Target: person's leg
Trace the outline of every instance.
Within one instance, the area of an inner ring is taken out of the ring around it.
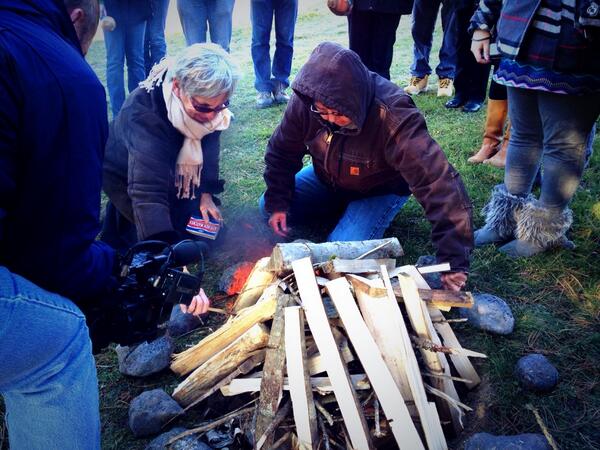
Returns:
[[[105,215],[100,236],[100,240],[106,243],[123,255],[127,250],[137,242],[137,235],[135,225],[119,212],[112,202],[108,201],[106,206]]]
[[[350,202],[338,223],[328,237],[327,241],[339,241],[362,240],[378,239],[382,237],[385,231],[409,197],[390,194],[365,198]]]
[[[369,36],[365,36],[366,40],[370,40],[371,50],[370,50],[372,65],[369,69],[377,73],[388,80],[390,79],[390,69],[393,57],[393,49],[396,38],[396,31],[400,22],[401,14],[396,14],[372,13],[372,27],[373,33]]]
[[[234,5],[234,0],[210,0],[208,8],[208,19],[210,38],[211,42],[218,44],[228,52],[230,51],[230,44],[232,33],[232,16]]]
[[[141,23],[129,26],[126,32],[125,50],[128,74],[128,91],[131,92],[137,88],[140,82],[145,79],[145,74],[144,55],[143,51],[144,47],[144,35],[146,26],[146,22]]]
[[[336,219],[340,216],[346,205],[342,201],[329,187],[319,180],[312,165],[309,165],[300,170],[295,176],[295,187],[288,215],[288,224],[301,224],[310,223],[316,219],[323,220],[331,220],[332,217]],[[268,221],[269,215],[265,208],[264,193],[259,199],[259,209],[264,219]]]
[[[277,83],[278,87],[285,88],[289,87],[289,77],[291,72],[291,68],[293,53],[293,48],[294,34],[298,8],[298,0],[276,0],[274,11],[276,46],[273,59],[272,71],[273,79]]]
[[[165,29],[167,13],[168,13],[169,0],[151,0],[153,14],[151,18],[147,23],[145,35],[145,51],[144,58],[146,75],[149,73],[153,65],[159,62],[166,54],[166,50]]]
[[[187,46],[197,43],[203,43],[207,41],[207,22],[208,12],[206,4],[207,0],[177,0],[177,7],[179,16]]]
[[[570,96],[536,91],[535,96],[543,129],[543,171],[540,198],[527,203],[519,213],[516,231],[516,239],[499,250],[513,257],[528,257],[560,245],[572,248],[573,244],[565,236],[572,222],[572,213],[568,206],[578,186],[583,172],[586,145],[590,131],[600,112],[600,95]],[[513,120],[513,129],[509,146],[509,153],[507,163],[507,169],[512,162],[510,151],[517,134],[517,126]],[[512,108],[512,89],[509,88],[509,108]]]
[[[91,342],[83,313],[69,300],[46,291],[0,267],[0,362],[0,394],[4,396],[10,448],[14,449],[41,450],[59,449],[72,450],[100,448],[100,426],[98,388],[95,364],[91,351]]]
[[[593,154],[593,145],[597,129],[597,125],[595,122],[594,124],[591,131],[588,136],[588,139],[586,143],[585,160],[584,167],[584,171],[589,165],[589,163],[591,158]]]
[[[363,63],[369,70],[373,70],[373,63],[371,51],[372,51],[371,40],[378,31],[373,29],[372,12],[354,10],[348,17],[349,47],[352,50],[357,53]]]
[[[440,79],[454,79],[455,75],[457,60],[457,54],[459,34],[463,30],[458,27],[456,20],[457,20],[456,12],[457,10],[455,0],[443,0],[441,10],[441,18],[443,33],[442,44],[439,53],[439,63],[436,69],[436,73]],[[466,29],[463,31],[466,33]]]
[[[125,30],[121,27],[117,27],[112,31],[104,31],[104,37],[106,50],[107,64],[106,77],[107,81],[107,85],[113,118],[117,115],[125,99],[124,74],[125,50]]]
[[[252,0],[251,5],[252,38],[251,51],[255,76],[255,89],[259,92],[271,92],[273,87],[271,80],[271,68],[270,47],[269,43],[273,19],[273,9],[270,0],[264,1]]]
[[[410,68],[412,76],[421,78],[432,73],[429,63],[429,58],[432,46],[433,34],[441,0],[415,0],[412,15],[412,35],[414,43],[413,52],[413,62]]]

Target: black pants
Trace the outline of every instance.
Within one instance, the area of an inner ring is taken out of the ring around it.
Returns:
[[[377,73],[386,79],[390,79],[390,67],[392,62],[393,52],[393,48],[396,38],[396,32],[401,16],[400,14],[391,14],[368,11],[360,11],[354,10],[348,18],[349,34],[349,43],[350,49],[357,53],[367,68],[372,71]]]
[[[456,76],[454,83],[456,92],[456,96],[465,101],[474,101],[482,103],[485,99],[490,69],[490,64],[480,64],[476,62],[474,55],[470,52],[471,41],[471,37],[468,32],[469,22],[476,8],[474,6],[461,8],[456,11],[456,22],[458,39]]]

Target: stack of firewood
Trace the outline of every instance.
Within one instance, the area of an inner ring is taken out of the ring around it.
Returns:
[[[461,382],[470,390],[481,382],[468,357],[486,357],[462,348],[450,326],[440,311],[455,306],[471,308],[474,300],[470,293],[430,289],[422,274],[450,270],[447,264],[425,267],[406,266],[396,267],[395,259],[403,254],[397,238],[376,241],[278,244],[270,257],[258,261],[224,325],[192,347],[174,356],[171,370],[187,378],[174,389],[173,398],[187,408],[200,403],[218,390],[226,396],[257,392],[257,406],[244,412],[254,412],[254,447],[270,449],[280,446],[307,448],[343,448],[368,449],[393,441],[402,449],[447,449],[444,431],[456,433],[461,430],[463,411],[470,409],[460,401],[454,382]],[[290,421],[294,426],[281,426]]]

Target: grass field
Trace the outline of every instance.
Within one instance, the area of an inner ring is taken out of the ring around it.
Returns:
[[[596,139],[594,157],[572,204],[575,220],[570,236],[578,247],[573,251],[556,250],[527,260],[509,260],[490,247],[475,250],[468,290],[495,294],[506,299],[512,308],[516,319],[515,332],[507,337],[493,336],[456,323],[455,328],[465,347],[488,354],[490,359],[475,361],[485,383],[476,391],[462,398],[476,410],[468,415],[467,434],[477,431],[485,431],[497,434],[541,433],[528,404],[538,409],[549,430],[562,449],[600,449],[600,329],[598,320],[600,315],[600,147]],[[270,242],[257,220],[256,202],[264,187],[262,178],[264,149],[268,138],[281,117],[283,106],[257,111],[254,107],[253,73],[250,55],[250,34],[248,28],[234,32],[232,53],[245,74],[230,104],[237,119],[222,138],[221,173],[227,182],[223,202],[223,209],[231,234],[244,227],[260,230],[258,244],[226,249],[210,261],[205,286],[209,293],[214,292],[216,281],[224,269],[246,258],[255,258],[266,251]],[[484,112],[470,115],[445,109],[433,92],[414,98],[427,120],[429,130],[462,176],[474,205],[476,226],[483,224],[479,213],[493,186],[502,180],[503,171],[489,167],[468,165],[466,159],[480,143]],[[170,392],[178,381],[173,375],[161,375],[143,379],[125,378],[117,372],[114,352],[106,351],[97,358],[99,375],[103,429],[103,449],[142,449],[148,441],[134,439],[126,426],[129,401],[144,390],[161,387]],[[326,39],[347,45],[347,29],[345,20],[329,14],[324,8],[300,16],[296,30],[293,75],[297,71],[317,43]],[[552,393],[540,396],[522,392],[511,373],[518,358],[530,352],[544,353],[560,372],[561,382]],[[419,205],[412,199],[388,230],[388,235],[398,237],[407,252],[402,263],[414,263],[419,255],[433,253],[429,238],[430,228]],[[412,52],[409,17],[404,17],[400,24],[392,69],[392,80],[402,85],[407,81]],[[105,81],[105,52],[100,42],[91,48],[88,59],[102,80]],[[174,53],[183,46],[183,36],[177,35],[169,39],[169,53]],[[204,330],[178,344],[181,348],[209,330]],[[208,326],[214,326],[221,318],[208,318]],[[198,418],[193,415],[182,423],[190,425]],[[461,448],[458,440],[452,448]],[[1,432],[0,441],[7,437]]]

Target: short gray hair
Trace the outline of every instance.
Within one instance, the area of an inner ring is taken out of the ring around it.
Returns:
[[[174,64],[169,71],[171,79],[176,78],[179,82],[180,87],[187,96],[199,96],[209,98],[214,98],[224,94],[230,96],[233,92],[240,77],[238,68],[228,53],[220,45],[209,43],[203,43],[189,46],[182,50],[175,58]]]
[[[78,8],[82,9],[84,13],[85,21],[81,29],[82,36],[78,36],[80,41],[91,40],[95,34],[99,23],[99,4],[98,0],[63,0],[65,6],[69,15],[74,9]]]

